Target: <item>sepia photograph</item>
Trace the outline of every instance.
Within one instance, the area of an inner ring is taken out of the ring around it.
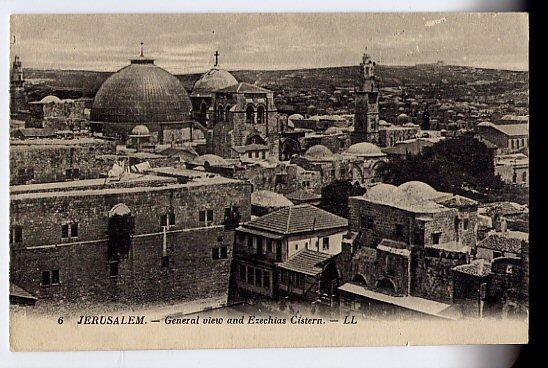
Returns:
[[[528,13],[183,13],[179,14],[12,14],[10,18],[9,59],[9,330],[11,351],[43,351],[472,344],[524,344],[528,342],[529,298],[529,25]]]

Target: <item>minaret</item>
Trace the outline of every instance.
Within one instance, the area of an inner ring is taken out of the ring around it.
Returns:
[[[379,93],[376,78],[374,72],[376,65],[371,59],[370,55],[364,53],[361,65],[362,70],[361,85],[356,88],[355,95],[355,108],[354,131],[351,135],[352,144],[362,142],[367,142],[378,143],[379,139],[379,107],[378,109]]]
[[[10,109],[12,113],[14,113],[19,110],[25,110],[26,108],[27,97],[25,91],[25,82],[23,74],[23,70],[21,61],[19,57],[15,56],[12,64],[12,68],[10,74]]]

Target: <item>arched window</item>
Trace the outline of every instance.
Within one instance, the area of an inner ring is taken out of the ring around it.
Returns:
[[[255,122],[255,111],[253,105],[248,105],[246,109],[246,122],[249,124],[254,124]]]
[[[257,109],[257,124],[262,124],[264,123],[266,119],[265,118],[265,110],[263,106],[258,106]]]
[[[225,121],[224,114],[224,109],[222,105],[220,105],[218,106],[217,117],[218,121],[221,122]]]
[[[517,174],[515,171],[513,174],[513,183],[517,183]]]
[[[200,112],[199,121],[202,123],[206,122],[207,116],[207,105],[204,103],[202,103],[200,107]]]
[[[227,105],[225,108],[225,121],[230,121],[230,111],[231,107]]]
[[[522,182],[526,182],[527,180],[527,173],[525,170],[522,174]]]

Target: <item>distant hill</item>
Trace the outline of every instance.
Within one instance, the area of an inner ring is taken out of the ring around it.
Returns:
[[[468,67],[430,64],[424,64],[413,66],[389,66],[379,65],[376,70],[381,87],[433,85],[442,82],[447,85],[462,86],[476,84],[501,84],[500,88],[528,89],[529,72],[525,72],[487,69],[480,69]],[[281,93],[291,91],[324,90],[331,91],[338,87],[354,87],[359,79],[360,71],[359,66],[343,66],[323,68],[295,70],[281,70],[259,71],[250,70],[232,71],[233,75],[240,81],[257,84]],[[38,99],[53,92],[61,97],[93,97],[101,85],[112,73],[77,70],[47,70],[25,69],[25,77],[29,82],[29,88],[31,99]],[[176,75],[189,92],[194,84],[201,74]]]

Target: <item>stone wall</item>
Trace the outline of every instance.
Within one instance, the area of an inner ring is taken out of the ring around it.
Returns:
[[[81,192],[39,193],[12,197],[10,224],[22,227],[22,242],[11,244],[10,280],[40,298],[47,298],[51,303],[63,300],[121,301],[134,302],[169,300],[186,300],[227,295],[233,239],[233,231],[225,230],[223,225],[226,208],[233,204],[239,207],[242,222],[250,219],[250,186],[242,181],[221,184],[192,186],[188,185],[175,185],[152,188],[148,187],[123,190],[105,190]],[[129,206],[135,222],[135,232],[131,249],[127,257],[120,261],[118,277],[109,277],[108,250],[108,211],[119,202]],[[168,229],[166,241],[169,264],[162,267],[163,243],[164,234],[160,218],[171,210],[175,213],[175,225]],[[41,286],[41,272],[59,270],[60,285]],[[78,223],[78,234],[76,238],[62,238],[62,225],[66,223]],[[213,222],[207,225],[200,221],[199,210],[213,210]],[[213,248],[218,248],[227,246],[227,259],[213,259]]]
[[[73,143],[71,139],[65,142],[59,139],[60,144],[40,144],[29,143],[11,144],[10,149],[10,184],[15,185],[29,183],[41,183],[67,180],[67,169],[79,169],[79,178],[84,179],[98,178],[102,174],[106,173],[112,164],[96,159],[96,155],[115,153],[115,142],[94,140],[88,144]],[[34,173],[33,177],[23,173],[23,169],[28,173],[31,168]]]

